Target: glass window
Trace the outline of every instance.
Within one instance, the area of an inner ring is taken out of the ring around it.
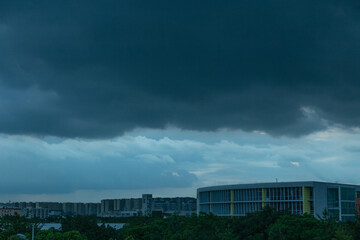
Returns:
[[[230,201],[230,191],[228,190],[224,190],[220,191],[215,191],[211,192],[211,202],[223,202]]]
[[[344,214],[355,214],[355,202],[342,202],[341,205],[341,213]]]
[[[332,208],[338,208],[339,206],[339,201],[338,188],[328,188],[327,191],[327,204],[329,209]]]
[[[203,204],[205,205],[200,205],[200,212],[210,213],[209,212],[209,204]]]
[[[353,188],[341,187],[341,200],[355,200],[355,189]]]
[[[210,198],[209,197],[209,192],[200,192],[199,196],[200,194],[200,203],[210,202],[209,201]]]
[[[214,213],[216,215],[229,215],[230,213],[230,204],[222,203],[220,204],[211,204],[211,209],[212,213]]]
[[[351,221],[352,222],[356,220],[355,216],[342,216],[342,221],[344,222]]]
[[[360,191],[357,191],[356,193],[356,197],[359,198],[360,198]]]

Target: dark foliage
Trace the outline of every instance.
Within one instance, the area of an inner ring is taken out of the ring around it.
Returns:
[[[165,218],[159,217],[140,217],[128,218],[124,227],[120,230],[116,230],[103,224],[100,226],[97,224],[110,219],[103,219],[92,216],[69,216],[61,220],[62,230],[60,231],[52,229],[44,231],[39,230],[41,223],[35,223],[36,227],[36,232],[35,239],[40,240],[53,240],[51,239],[73,240],[172,240],[282,240],[360,240],[360,217],[353,222],[339,222],[325,214],[320,220],[310,215],[292,215],[288,213],[275,211],[269,208],[264,208],[262,211],[253,213],[243,217],[220,217],[210,214],[193,215],[190,217],[185,217],[174,215]],[[34,223],[34,219],[27,219],[23,217],[16,216],[14,217],[5,217],[0,220],[0,240],[11,239],[17,239],[16,234],[20,233],[30,237],[32,224]]]
[[[82,234],[86,236],[88,240],[107,239],[116,238],[117,234],[116,230],[110,227],[105,227],[103,223],[101,226],[98,226],[98,222],[96,217],[92,216],[77,216],[73,217],[69,216],[61,220],[62,230],[64,232],[75,230],[79,231]]]

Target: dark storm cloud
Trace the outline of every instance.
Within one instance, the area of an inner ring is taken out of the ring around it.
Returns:
[[[184,129],[213,130],[220,128],[234,128],[263,131],[276,135],[298,136],[324,128],[329,124],[338,123],[347,126],[358,126],[360,118],[360,70],[360,28],[359,13],[360,5],[358,1],[285,1],[61,1],[0,1],[0,85],[1,95],[0,131],[9,134],[34,134],[73,137],[105,137],[114,136],[137,127],[163,128],[168,125],[174,125]]]

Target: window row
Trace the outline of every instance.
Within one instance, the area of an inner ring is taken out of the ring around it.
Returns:
[[[270,202],[265,205],[268,206],[278,211],[288,211],[294,214],[303,214],[303,202]],[[313,205],[311,201],[310,204],[310,211],[313,211]]]
[[[219,216],[224,215],[229,216],[230,214],[230,205],[232,204],[221,203],[223,204],[211,204],[211,212],[216,215],[221,215]]]
[[[247,214],[252,212],[259,211],[262,209],[262,203],[235,203],[233,204],[234,208],[234,215],[237,216],[243,216]]]
[[[210,197],[211,195],[211,202],[229,202],[230,200],[230,190],[222,190],[218,191],[212,191]]]
[[[210,193],[208,192],[201,192],[199,193],[200,203],[205,203],[210,202]]]
[[[354,214],[355,216],[356,211],[356,207],[355,202],[342,202],[341,205],[341,213],[344,214]]]
[[[280,187],[278,188],[265,188],[264,191],[265,197],[264,195],[265,201],[286,201],[297,200],[302,201],[303,197],[302,187]],[[233,202],[242,201],[263,201],[263,188],[254,188],[252,189],[236,189],[232,190],[233,192]],[[220,190],[218,191],[204,192],[200,192],[199,196],[200,198],[200,203],[213,202],[231,202],[231,190]],[[312,199],[313,193],[312,188],[309,189],[310,199]],[[355,196],[355,192],[350,193],[346,193],[346,195],[350,195]]]
[[[234,204],[226,203],[218,203],[204,204],[200,204],[200,212],[210,213],[211,212],[216,215],[231,215],[231,204],[233,207],[233,216],[243,216],[247,214],[253,212],[262,210],[262,202],[254,202],[252,203],[232,203]],[[293,201],[295,202],[272,202],[264,203],[268,206],[278,211],[288,211],[294,214],[303,214],[303,202]],[[311,214],[314,210],[313,203],[310,201],[310,208]],[[353,207],[347,205],[343,207]],[[354,209],[355,208],[351,208],[353,214]]]
[[[338,209],[339,207],[339,188],[337,187],[328,187],[327,192],[327,205],[328,209]],[[345,206],[352,206],[348,208],[351,208],[355,209],[355,189],[353,188],[349,188],[341,187],[341,200],[349,201],[353,201],[354,202],[346,203],[348,202],[342,203],[342,209],[343,207],[343,203],[344,205]],[[345,209],[347,208],[348,207],[345,207]],[[345,211],[349,211],[347,210],[345,210]]]
[[[231,204],[229,203],[217,203],[213,204],[201,204],[200,207],[200,212],[210,213],[210,212],[216,215],[223,215],[230,216],[231,214]],[[243,216],[247,214],[247,213],[251,213],[256,211],[260,211],[262,208],[262,203],[234,203],[233,206],[233,215],[236,216]]]
[[[262,199],[262,189],[260,188],[256,188],[258,189],[239,189],[233,190],[234,197],[233,200],[236,201],[261,201]]]
[[[341,187],[341,199],[344,200],[355,200],[356,195],[355,194],[355,188],[353,188]]]
[[[265,189],[266,195],[266,199],[267,201],[278,200],[302,200],[303,196],[302,189],[302,187],[282,187],[280,188],[269,188]],[[310,198],[312,198],[312,188],[310,191]]]

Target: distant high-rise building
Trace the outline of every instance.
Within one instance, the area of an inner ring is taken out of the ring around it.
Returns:
[[[35,218],[35,217],[37,218],[44,219],[48,218],[49,214],[49,210],[46,208],[28,208],[28,214],[25,215],[31,218]]]
[[[142,215],[145,216],[151,216],[153,208],[152,210],[152,194],[143,194],[142,197]]]
[[[35,204],[35,208],[45,208],[49,209],[49,213],[51,211],[62,211],[63,209],[63,204],[58,202],[36,202]]]
[[[85,215],[85,204],[83,203],[74,203],[74,211],[75,215]]]
[[[115,199],[104,199],[106,200],[101,200],[101,212],[102,214],[106,214],[110,213],[112,214],[115,210]]]
[[[62,203],[63,214],[68,215],[74,215],[74,204],[69,202],[64,202],[66,203]]]
[[[99,203],[85,203],[85,215],[99,215],[101,211],[101,204]]]
[[[7,203],[1,203],[0,205],[1,207],[12,208],[17,209],[17,208],[21,210],[21,215],[30,217],[39,215],[43,218],[45,216],[51,216],[74,215],[100,215],[101,211],[101,203],[79,203],[67,202],[63,203],[57,202],[35,202],[37,203],[29,202],[9,202]]]

